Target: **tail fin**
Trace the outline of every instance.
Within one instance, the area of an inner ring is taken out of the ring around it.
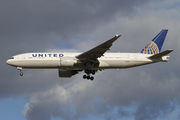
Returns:
[[[167,29],[163,29],[165,30],[160,30],[162,31],[158,33],[156,37],[152,38],[154,39],[148,43],[149,44],[145,46],[139,53],[148,54],[155,54],[160,53],[161,49],[165,39],[166,35],[168,31]]]

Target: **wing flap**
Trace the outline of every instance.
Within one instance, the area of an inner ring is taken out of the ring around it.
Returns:
[[[164,51],[157,54],[153,55],[147,58],[151,59],[156,59],[161,58],[166,55],[173,51],[174,50],[169,49],[169,50]]]

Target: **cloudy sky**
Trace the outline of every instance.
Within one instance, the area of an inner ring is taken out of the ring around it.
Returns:
[[[180,120],[180,67],[179,63],[180,59],[179,53],[180,49],[180,42],[179,38],[180,28],[180,4],[179,0],[105,0],[101,1],[93,0],[90,1],[76,0],[2,0],[0,2],[0,64],[1,68],[0,77],[0,119],[13,120],[69,120],[73,119],[84,120],[120,120],[167,120],[171,119],[176,120]],[[82,79],[83,72],[69,79],[59,78],[57,70],[33,70],[23,69],[24,76],[20,78],[19,73],[16,69],[6,64],[5,61],[12,56],[17,54],[29,52],[66,51],[77,51],[82,52],[88,50],[105,41],[111,38],[116,34],[122,35],[113,45],[110,52],[139,52],[161,29],[167,29],[169,30],[162,50],[171,49],[175,49],[170,55],[170,60],[166,63],[160,63],[134,68],[119,70],[106,70],[95,75],[95,79],[93,82]]]

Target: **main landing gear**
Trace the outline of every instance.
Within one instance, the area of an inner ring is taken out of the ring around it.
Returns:
[[[22,67],[17,67],[17,70],[21,71],[20,72],[20,76],[23,76]]]
[[[88,75],[83,75],[83,78],[89,80],[93,81],[94,79],[94,77],[92,76],[90,76],[90,74],[95,75],[95,71],[94,70],[86,69],[83,71]]]

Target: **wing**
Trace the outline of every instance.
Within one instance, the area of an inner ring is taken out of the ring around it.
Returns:
[[[102,56],[103,56],[104,53],[108,50],[109,50],[109,49],[112,45],[113,42],[118,39],[121,35],[116,35],[116,36],[105,42],[92,49],[77,56],[76,57],[76,58],[84,60],[91,59],[96,59]]]

